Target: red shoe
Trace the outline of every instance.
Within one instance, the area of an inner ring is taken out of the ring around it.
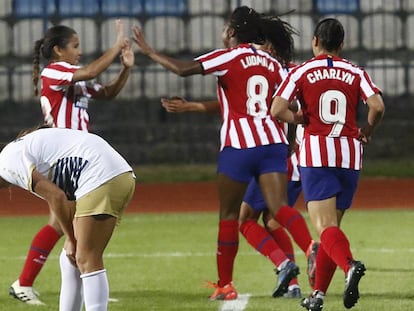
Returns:
[[[313,241],[312,239],[312,241],[308,248],[306,253],[307,261],[307,271],[309,283],[312,288],[313,288],[315,284],[316,266],[316,259],[317,253],[319,246],[319,242]]]
[[[232,283],[232,282],[228,284],[223,287],[219,287],[217,283],[208,282],[207,287],[215,288],[215,290],[213,294],[209,297],[209,300],[233,300],[237,299],[238,295],[238,294],[235,288]]]

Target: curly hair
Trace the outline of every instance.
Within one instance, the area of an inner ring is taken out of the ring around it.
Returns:
[[[262,16],[262,21],[263,29],[266,40],[270,42],[274,51],[275,57],[283,66],[287,66],[292,61],[294,52],[294,43],[293,36],[298,34],[296,30],[287,22],[282,20],[276,16]]]
[[[252,43],[263,44],[265,40],[262,22],[260,14],[253,9],[246,6],[242,6],[236,8],[232,13],[229,19],[228,25],[235,30],[235,37],[239,43]]]

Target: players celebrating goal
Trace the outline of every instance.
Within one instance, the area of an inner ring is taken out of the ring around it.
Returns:
[[[347,237],[339,227],[345,211],[350,208],[357,185],[362,162],[362,145],[368,143],[373,132],[383,117],[384,105],[380,91],[373,83],[366,71],[339,57],[339,52],[343,49],[344,29],[340,22],[332,17],[320,21],[315,28],[312,46],[315,57],[292,70],[277,90],[271,109],[271,114],[284,121],[292,123],[304,123],[304,136],[301,146],[299,163],[304,195],[311,221],[320,237],[320,245],[317,256],[314,292],[300,304],[309,311],[322,311],[324,298],[337,265],[345,272],[346,280],[343,301],[346,308],[352,308],[359,298],[359,282],[365,271],[365,267],[362,262],[354,260]],[[368,105],[367,125],[360,130],[357,124],[357,108],[361,98]],[[288,110],[288,104],[295,97],[299,98],[303,108],[298,114]]]

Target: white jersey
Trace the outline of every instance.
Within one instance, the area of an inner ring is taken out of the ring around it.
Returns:
[[[0,175],[3,179],[12,184],[33,192],[32,185],[32,172],[36,170],[55,184],[65,192],[69,200],[76,200],[113,178],[123,173],[133,170],[126,160],[103,139],[96,135],[82,131],[70,129],[47,128],[37,130],[13,141],[6,146],[0,154]]]

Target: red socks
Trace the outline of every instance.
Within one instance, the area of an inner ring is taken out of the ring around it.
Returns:
[[[295,262],[293,245],[289,236],[283,227],[279,227],[271,232],[270,233],[275,241],[279,246],[288,258],[290,260],[294,262]]]
[[[350,262],[353,258],[350,248],[349,242],[347,238],[343,232],[339,227],[328,227],[321,233],[320,239],[321,245],[328,256],[346,273],[347,273],[350,267]]]
[[[286,205],[281,207],[277,213],[275,218],[278,223],[288,230],[292,237],[296,243],[302,250],[305,254],[309,246],[312,241],[311,235],[307,225],[303,217],[299,211]]]
[[[228,284],[232,281],[234,262],[238,249],[239,243],[239,239],[238,220],[221,220],[219,223],[218,241],[216,258],[217,262],[218,276],[219,277],[218,284],[219,287],[222,287]]]
[[[20,286],[32,286],[36,277],[39,273],[43,266],[46,261],[49,254],[60,238],[59,234],[51,225],[46,225],[36,234],[32,241],[24,266],[19,278]]]
[[[270,233],[275,241],[279,246],[290,261],[295,262],[294,251],[292,243],[290,238],[286,231],[283,227],[278,227],[278,228],[274,230]],[[296,276],[295,278],[293,278],[289,284],[289,286],[294,285],[298,285],[298,280]]]
[[[322,246],[320,246],[317,253],[316,264],[317,267],[323,267],[321,268],[317,268],[316,271],[314,290],[319,290],[326,294],[331,281],[334,274],[336,270],[337,265],[326,253]]]
[[[251,245],[264,256],[269,258],[276,266],[278,266],[288,259],[283,251],[275,241],[268,231],[261,226],[257,224],[257,222],[253,220],[249,220],[240,225],[240,231],[249,243]]]

